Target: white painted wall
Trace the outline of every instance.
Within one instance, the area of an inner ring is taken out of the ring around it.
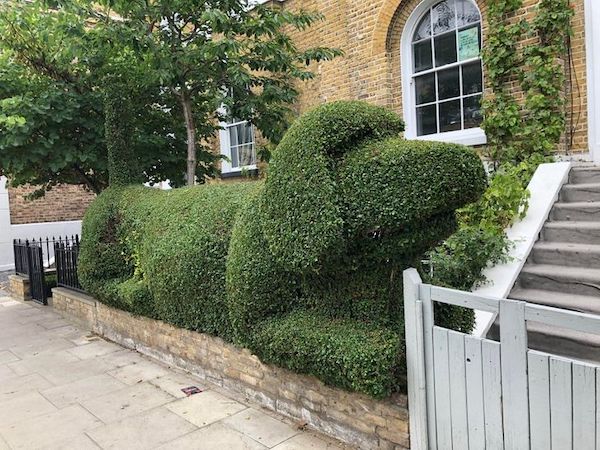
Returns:
[[[6,185],[7,179],[1,176],[0,181],[0,271],[6,270],[10,270],[14,268],[14,259],[12,243],[13,239],[24,239],[41,238],[56,236],[69,236],[77,234],[81,235],[81,221],[48,222],[40,223],[16,225],[11,225],[10,220],[10,214],[8,192]],[[51,248],[50,255],[53,258],[53,252]]]
[[[587,98],[588,110],[588,133],[590,154],[594,162],[600,162],[600,2],[597,0],[585,0],[585,26],[586,44],[588,99]]]
[[[3,177],[0,177],[0,270],[8,270],[12,268],[14,264],[13,258],[12,241],[12,233],[10,221],[10,217],[8,191],[6,187],[7,178]]]

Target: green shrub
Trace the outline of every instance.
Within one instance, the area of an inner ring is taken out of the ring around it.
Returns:
[[[265,323],[254,337],[253,344],[257,354],[263,361],[277,364],[295,372],[313,375],[332,385],[382,398],[388,396],[396,386],[400,379],[397,372],[398,368],[404,364],[398,359],[404,356],[404,342],[399,334],[385,327],[374,327],[354,320],[328,320],[318,315],[303,310],[284,317],[271,319]]]
[[[340,164],[339,176],[342,193],[344,217],[348,233],[363,236],[367,231],[378,230],[385,233],[402,231],[406,226],[418,223],[424,223],[434,216],[452,211],[478,199],[484,190],[486,177],[481,161],[474,153],[459,145],[424,141],[411,141],[399,138],[392,138],[384,140],[373,141],[349,153],[348,157]]]
[[[138,314],[151,315],[181,327],[227,337],[230,329],[227,316],[225,288],[225,269],[230,235],[236,215],[256,185],[252,183],[237,183],[228,185],[211,185],[165,191],[135,186],[107,191],[96,200],[86,215],[82,248],[83,264],[80,268],[83,286],[102,301]],[[104,266],[111,270],[98,270]],[[103,239],[108,234],[112,239]]]
[[[459,229],[444,242],[427,254],[429,267],[425,270],[425,277],[428,282],[461,290],[469,290],[485,282],[484,270],[489,266],[507,261],[507,254],[512,244],[506,237],[505,229],[511,226],[515,221],[524,217],[528,208],[529,194],[527,186],[539,164],[548,160],[535,155],[516,165],[506,164],[500,167],[491,177],[489,186],[479,200],[457,211],[459,222]],[[437,314],[441,317],[448,317],[447,310]]]
[[[398,115],[360,102],[337,102],[321,106],[297,120],[274,153],[266,182],[203,186],[163,192],[141,187],[126,187],[101,195],[85,220],[83,285],[101,300],[129,311],[161,319],[178,326],[219,336],[248,347],[265,360],[299,372],[313,374],[334,385],[380,397],[399,386],[399,376],[404,373],[402,271],[421,260],[423,253],[450,235],[457,227],[455,209],[477,199],[486,183],[480,158],[469,148],[448,144],[406,141],[397,136],[404,126]],[[455,308],[444,316],[455,329],[473,324],[473,316]],[[93,256],[101,259],[94,267]]]
[[[123,190],[116,188],[109,188],[96,198],[86,211],[82,226],[82,235],[84,239],[81,245],[78,261],[78,274],[81,285],[92,295],[98,296],[101,301],[104,296],[103,292],[107,283],[114,280],[123,280],[133,274],[133,266],[125,259],[126,247],[121,238],[121,213],[119,209],[119,203]]]
[[[397,136],[405,128],[402,120],[395,113],[361,102],[334,102],[316,108],[297,119],[286,134],[272,156],[266,185],[263,229],[272,254],[284,268],[300,271],[320,266],[323,259],[343,246],[343,223],[340,192],[337,186],[336,161],[362,141]]]
[[[248,202],[242,209],[233,227],[226,271],[227,296],[229,317],[237,342],[248,346],[252,328],[265,318],[283,313],[294,307],[298,302],[298,287],[301,277],[297,274],[283,270],[274,261],[263,233],[261,225],[260,200],[264,192],[263,186],[260,185]]]

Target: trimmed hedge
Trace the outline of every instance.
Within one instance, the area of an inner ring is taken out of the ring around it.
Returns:
[[[164,192],[154,189],[134,186],[118,189],[109,189],[98,197],[84,217],[83,240],[79,268],[82,285],[93,295],[107,303],[134,313],[156,317],[181,327],[226,337],[231,333],[226,311],[225,270],[227,251],[235,217],[257,185],[252,183],[237,183],[228,185],[210,185],[176,189]]]
[[[253,337],[253,347],[257,349],[256,353],[264,362],[277,364],[292,371],[313,375],[325,380],[329,383],[351,391],[365,392],[375,397],[382,398],[388,396],[400,379],[397,372],[398,368],[403,365],[404,345],[402,336],[388,328],[372,326],[358,321],[338,319],[325,321],[321,315],[305,311],[297,311],[287,316],[268,320]]]
[[[216,335],[251,349],[265,361],[303,373],[313,374],[329,384],[383,398],[400,385],[404,368],[402,270],[420,261],[424,252],[436,246],[456,229],[455,209],[477,199],[485,187],[485,174],[479,157],[469,148],[449,144],[407,141],[398,136],[403,127],[400,117],[383,109],[358,102],[339,102],[321,106],[298,119],[275,151],[265,182],[202,186],[163,192],[142,187],[112,188],[98,198],[85,217],[80,273],[83,286],[99,299],[123,309],[161,319],[181,327]],[[473,326],[473,314],[451,307],[440,319],[451,328],[466,329]]]
[[[343,245],[343,213],[340,192],[337,185],[336,162],[361,141],[397,136],[404,130],[404,125],[399,116],[385,109],[360,102],[336,102],[320,106],[298,118],[286,134],[274,153],[270,163],[265,195],[263,227],[271,252],[280,265],[288,269],[300,271],[317,267],[331,252],[336,253]]]

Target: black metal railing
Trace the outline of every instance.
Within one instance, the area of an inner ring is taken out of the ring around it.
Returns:
[[[13,246],[15,261],[15,272],[20,275],[29,277],[30,293],[32,299],[43,304],[47,304],[47,292],[45,279],[44,258],[41,241],[37,240],[28,240],[14,239]]]
[[[30,271],[29,263],[30,259],[30,247],[38,244],[33,244],[28,240],[15,239],[13,242],[13,246],[15,265],[15,272],[20,275],[28,276]]]
[[[80,244],[79,237],[76,236],[70,240],[59,240],[54,243],[54,250],[57,280],[57,286],[64,287],[82,292],[77,273],[77,266]]]
[[[47,304],[47,298],[50,294],[51,288],[55,286],[60,286],[75,290],[81,291],[77,273],[77,264],[80,242],[78,234],[70,237],[26,239],[27,240],[15,239],[13,243],[15,262],[15,272],[20,275],[27,276],[30,282],[31,297],[40,303]]]

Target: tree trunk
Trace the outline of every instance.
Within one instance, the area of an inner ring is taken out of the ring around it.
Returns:
[[[196,132],[195,123],[192,111],[192,103],[189,92],[183,90],[180,97],[182,105],[184,116],[187,132],[187,185],[191,186],[195,185],[197,160],[196,157]]]

